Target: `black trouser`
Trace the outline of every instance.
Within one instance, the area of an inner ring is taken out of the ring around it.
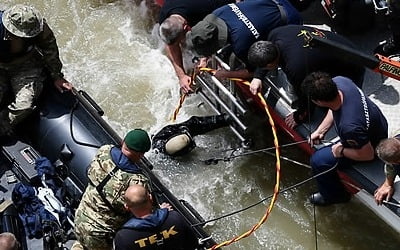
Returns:
[[[223,115],[218,115],[216,116],[204,116],[206,117],[193,116],[189,119],[186,121],[175,125],[187,127],[186,128],[190,131],[189,132],[192,137],[212,131],[212,130],[227,126],[228,124],[226,120]]]

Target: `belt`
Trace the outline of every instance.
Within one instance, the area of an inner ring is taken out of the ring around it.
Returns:
[[[284,25],[288,23],[288,18],[287,14],[283,5],[276,0],[272,0],[277,6],[280,12],[281,18],[281,24]]]

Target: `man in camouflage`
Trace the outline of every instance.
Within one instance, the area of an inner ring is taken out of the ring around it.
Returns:
[[[39,11],[32,7],[20,4],[17,5],[0,12],[0,136],[9,136],[12,132],[12,128],[27,116],[34,108],[35,102],[42,90],[45,77],[45,69],[46,69],[57,88],[61,91],[64,89],[71,90],[72,84],[65,80],[61,72],[62,66],[59,56],[57,44],[53,33],[41,15]],[[11,100],[5,100],[8,90],[12,93]]]
[[[78,240],[71,249],[108,250],[112,249],[112,241],[116,230],[120,228],[130,217],[130,213],[123,207],[125,202],[123,198],[125,192],[130,185],[139,184],[143,185],[147,188],[150,188],[148,180],[143,174],[137,164],[146,152],[150,149],[151,143],[148,135],[144,130],[138,129],[130,131],[125,137],[121,147],[117,147],[112,145],[106,145],[101,147],[88,168],[88,175],[89,183],[83,195],[75,214],[75,233]]]

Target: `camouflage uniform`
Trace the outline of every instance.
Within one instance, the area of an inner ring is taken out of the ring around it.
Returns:
[[[45,74],[44,69],[46,68],[53,80],[64,78],[61,72],[62,64],[59,58],[59,53],[55,37],[45,20],[41,18],[40,13],[34,11],[33,13],[27,12],[34,16],[30,18],[39,18],[43,22],[41,31],[33,37],[24,37],[10,36],[10,31],[5,28],[5,20],[0,19],[0,103],[2,111],[0,116],[5,118],[0,120],[0,135],[4,134],[10,129],[10,125],[16,124],[26,117],[34,109],[34,103],[42,91],[45,78]],[[15,100],[9,105],[7,110],[5,107],[4,92],[11,90]],[[7,12],[0,12],[0,16],[5,17]],[[7,21],[9,22],[14,17],[10,17]]]
[[[81,201],[75,215],[75,233],[79,242],[87,249],[94,250],[112,249],[112,240],[116,230],[122,226],[132,215],[124,208],[124,202],[123,195],[128,186],[135,184],[142,184],[149,188],[149,183],[147,178],[141,174],[133,174],[118,170],[114,173],[103,189],[105,196],[112,208],[110,208],[97,191],[95,186],[99,185],[102,181],[116,166],[111,158],[110,151],[113,145],[106,145],[101,147],[89,167],[88,172],[89,183],[84,193]]]

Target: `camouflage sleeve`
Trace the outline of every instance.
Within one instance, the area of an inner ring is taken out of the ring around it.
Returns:
[[[44,21],[43,28],[43,32],[39,35],[35,43],[39,51],[42,55],[45,62],[45,66],[49,71],[50,75],[53,80],[59,79],[64,77],[63,73],[61,72],[62,68],[62,63],[59,57],[59,52],[58,48],[54,34],[50,28],[47,24],[45,20]]]
[[[393,178],[395,175],[395,169],[393,165],[389,164],[385,164],[384,166],[384,170],[386,177],[391,178]]]

